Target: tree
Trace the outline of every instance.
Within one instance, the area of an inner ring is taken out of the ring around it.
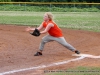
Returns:
[[[92,3],[92,2],[96,3],[100,3],[100,0],[0,0],[0,2],[11,2],[9,1],[16,2],[85,2]]]
[[[0,0],[0,2],[11,2],[11,0]]]

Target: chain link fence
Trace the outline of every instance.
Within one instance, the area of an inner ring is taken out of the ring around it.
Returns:
[[[54,2],[48,3],[49,2],[44,3],[38,2],[0,2],[0,10],[3,11],[28,11],[43,12],[49,11],[56,12],[100,12],[100,3],[65,3],[67,2],[63,3]]]

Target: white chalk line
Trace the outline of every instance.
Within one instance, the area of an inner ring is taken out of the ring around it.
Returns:
[[[43,65],[35,67],[28,68],[24,69],[14,70],[6,72],[0,73],[0,75],[10,74],[20,72],[32,70],[40,69],[53,66],[59,65],[67,63],[74,61],[80,60],[86,58],[84,57],[81,57],[77,58],[65,61],[55,63],[47,65]]]
[[[10,74],[14,73],[27,71],[32,70],[40,69],[49,67],[63,64],[69,63],[73,61],[81,60],[87,57],[92,58],[100,58],[100,56],[95,56],[87,54],[78,54],[80,55],[75,54],[72,56],[80,56],[80,57],[73,59],[60,62],[54,63],[47,65],[43,65],[35,67],[28,68],[24,69],[14,70],[0,73],[0,75]]]

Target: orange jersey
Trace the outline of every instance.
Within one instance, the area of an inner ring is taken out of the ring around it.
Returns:
[[[51,23],[55,26],[53,27],[51,27],[48,32],[51,36],[58,37],[62,37],[63,36],[62,33],[61,29],[57,26],[57,24],[52,21],[49,21],[48,23],[44,21],[43,23],[43,27],[46,28],[49,23]]]

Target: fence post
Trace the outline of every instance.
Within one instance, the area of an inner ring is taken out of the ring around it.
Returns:
[[[52,8],[52,7],[50,2],[50,13]]]
[[[74,13],[75,11],[75,2],[74,4]]]
[[[26,11],[26,2],[24,5],[24,11]]]
[[[4,6],[7,6],[3,3],[4,9],[3,7],[4,12],[6,7]]]

